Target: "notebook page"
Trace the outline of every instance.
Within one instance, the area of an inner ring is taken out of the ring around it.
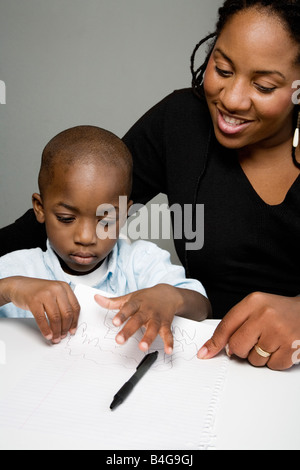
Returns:
[[[145,354],[137,348],[143,334],[142,329],[124,345],[117,345],[115,337],[120,328],[113,327],[112,320],[115,313],[99,307],[94,300],[95,290],[84,286],[77,286],[75,293],[82,307],[76,336],[69,336],[59,344],[47,349],[39,364],[22,378],[19,384],[0,405],[0,426],[14,427],[27,431],[35,431],[89,440],[97,449],[205,449],[214,447],[214,425],[228,365],[228,357],[223,354],[209,361],[199,361],[196,356],[198,350],[213,333],[212,326],[176,317],[173,323],[174,349],[172,356],[165,355],[162,340],[158,337],[149,351],[159,351],[158,359],[122,405],[112,412],[109,407],[115,394],[132,375]]]

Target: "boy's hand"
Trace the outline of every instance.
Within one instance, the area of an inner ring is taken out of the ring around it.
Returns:
[[[161,284],[154,287],[145,289],[117,298],[111,299],[98,295],[94,296],[96,301],[102,307],[112,310],[119,310],[118,314],[114,317],[113,322],[114,326],[120,326],[127,321],[126,325],[119,333],[116,338],[117,344],[123,344],[142,326],[146,326],[146,331],[139,345],[140,349],[144,351],[148,350],[155,338],[159,334],[163,340],[165,345],[165,352],[170,355],[173,350],[173,336],[171,330],[171,325],[181,299],[175,287]]]
[[[175,314],[182,315],[187,311],[198,310],[198,320],[201,309],[201,303],[204,298],[196,292],[174,287],[167,284],[160,284],[154,287],[145,289],[117,298],[109,299],[100,295],[96,295],[95,299],[98,304],[103,307],[112,310],[119,310],[118,314],[114,317],[113,322],[115,326],[120,326],[128,321],[116,338],[117,344],[123,344],[142,326],[146,326],[146,331],[144,336],[139,344],[140,349],[144,351],[148,350],[150,346],[159,333],[164,342],[166,354],[172,354],[173,348],[173,338],[171,327]]]
[[[41,332],[46,339],[50,340],[54,343],[57,343],[69,333],[74,334],[76,331],[80,310],[80,306],[75,295],[70,287],[67,283],[56,281],[52,281],[22,277],[11,277],[4,280],[7,287],[6,290],[7,293],[6,298],[8,302],[11,302],[18,307],[31,312],[35,318]]]

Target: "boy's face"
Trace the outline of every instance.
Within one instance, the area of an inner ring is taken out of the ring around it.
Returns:
[[[38,222],[45,223],[48,238],[53,249],[58,256],[64,271],[70,274],[80,275],[87,274],[98,268],[116,244],[120,229],[125,222],[124,218],[127,214],[119,213],[119,196],[128,196],[123,170],[113,166],[80,165],[71,166],[56,166],[53,180],[46,189],[42,199],[38,194],[33,194],[33,205]],[[103,204],[109,204],[115,208],[115,212],[97,216],[97,208]],[[109,226],[110,239],[99,239],[96,232],[99,223],[103,232],[107,230],[107,223]],[[110,238],[113,231],[116,237]],[[131,202],[126,205],[128,211]]]

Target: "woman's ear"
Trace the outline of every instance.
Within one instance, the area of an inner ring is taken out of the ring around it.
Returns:
[[[35,192],[32,196],[32,203],[36,218],[39,223],[44,223],[45,221],[44,209],[42,199],[40,195],[36,193]]]

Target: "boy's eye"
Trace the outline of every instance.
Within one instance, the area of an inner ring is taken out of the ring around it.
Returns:
[[[99,220],[99,224],[105,227],[106,226],[110,226],[116,223],[116,219],[111,219],[106,218]]]
[[[62,223],[68,224],[73,222],[75,219],[74,217],[60,216],[58,215],[56,216],[58,221]]]

